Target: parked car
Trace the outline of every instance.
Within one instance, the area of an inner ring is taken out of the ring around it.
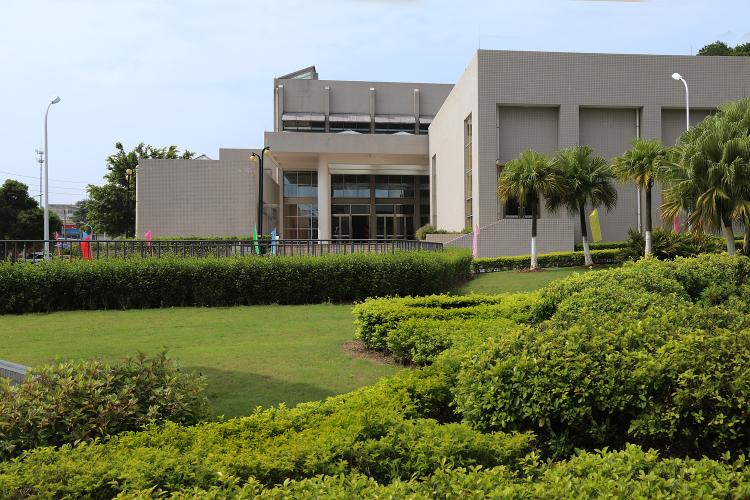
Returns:
[[[45,260],[44,252],[35,252],[28,254],[25,256],[25,260],[33,263],[37,263]],[[51,254],[50,257],[52,257]]]

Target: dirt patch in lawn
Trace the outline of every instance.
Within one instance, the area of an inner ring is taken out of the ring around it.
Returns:
[[[364,342],[360,340],[350,340],[342,344],[342,350],[350,357],[356,359],[363,359],[378,364],[399,364],[394,358],[381,352],[368,350]]]

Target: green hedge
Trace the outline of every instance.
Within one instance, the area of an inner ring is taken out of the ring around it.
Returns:
[[[748,310],[750,259],[716,256],[665,262],[649,260],[621,268],[568,278],[540,292],[538,316],[548,315],[549,319],[531,328],[518,328],[490,338],[464,359],[453,394],[458,412],[480,429],[504,431],[534,429],[545,449],[554,456],[568,456],[574,448],[620,447],[629,442],[662,449],[671,454],[715,457],[725,452],[750,452],[750,405],[750,317]]]
[[[190,498],[354,498],[373,499],[396,498],[422,499],[487,498],[689,498],[746,498],[750,493],[750,476],[743,460],[723,461],[661,458],[656,451],[644,451],[633,445],[624,450],[582,453],[571,460],[547,465],[529,465],[523,475],[515,475],[502,466],[489,469],[467,468],[442,468],[428,478],[399,481],[384,485],[362,474],[319,477],[290,482],[269,488],[253,480],[243,483],[227,477],[223,485],[209,489],[185,489],[175,493],[170,497],[179,499]],[[130,492],[122,498],[151,499],[154,493],[151,489]]]
[[[181,258],[98,260],[91,262],[45,262],[37,264],[0,263],[0,313],[48,312],[57,310],[145,308],[183,306],[224,306],[273,303],[288,304],[352,301],[374,296],[397,295],[421,295],[446,291],[464,282],[469,277],[471,258],[468,252],[398,252],[390,254],[357,254],[310,257]]]
[[[136,430],[149,423],[169,421],[187,424],[195,424],[208,416],[208,403],[204,392],[205,384],[202,379],[192,374],[180,371],[163,353],[152,358],[142,355],[111,365],[96,361],[72,362],[36,367],[31,370],[22,384],[12,386],[4,379],[0,379],[0,461],[35,447],[87,441],[131,430]]]
[[[621,240],[623,241],[601,242],[589,242],[589,246],[590,250],[620,249],[627,248],[629,243],[628,240]],[[574,247],[574,251],[582,251],[584,246],[580,243],[576,243]]]
[[[465,348],[479,344],[491,336],[500,334],[507,329],[515,327],[516,323],[508,319],[501,317],[490,319],[480,315],[481,317],[460,319],[410,318],[401,321],[388,331],[386,341],[388,351],[397,359],[403,362],[421,365],[427,365],[433,362],[439,354],[453,347],[460,347]]]
[[[353,312],[355,319],[355,336],[366,344],[371,349],[388,351],[388,335],[403,320],[413,318],[447,320],[464,320],[472,318],[505,318],[517,322],[527,322],[531,320],[530,313],[535,302],[535,294],[495,295],[472,294],[467,296],[456,296],[438,295],[423,297],[416,297],[368,299],[355,305]]]
[[[11,497],[112,497],[121,492],[155,487],[165,491],[195,488],[219,487],[230,477],[243,481],[251,479],[268,486],[321,474],[332,475],[360,472],[382,483],[428,476],[442,467],[507,466],[514,471],[532,449],[533,434],[527,433],[481,433],[464,424],[457,423],[439,424],[435,420],[420,418],[415,397],[408,394],[398,378],[323,402],[302,404],[293,409],[282,407],[258,412],[248,417],[190,427],[168,424],[137,433],[121,434],[104,443],[91,443],[57,449],[39,448],[30,452],[20,461],[0,462],[0,492]],[[420,392],[419,381],[407,373],[405,383]],[[428,385],[422,394],[433,393]]]
[[[530,267],[530,255],[522,255],[514,256],[473,259],[472,268],[475,272],[487,272],[526,269]],[[557,252],[556,253],[540,254],[537,261],[541,267],[571,267],[584,265],[584,252]],[[631,258],[631,253],[625,249],[604,249],[602,250],[592,250],[591,254],[595,264],[616,264],[624,262]]]

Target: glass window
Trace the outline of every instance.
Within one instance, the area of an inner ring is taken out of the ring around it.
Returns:
[[[375,133],[386,134],[391,134],[401,132],[406,132],[412,134],[415,132],[415,127],[414,123],[383,123],[375,122]]]
[[[331,175],[331,196],[334,198],[370,198],[369,176],[365,175]]]
[[[376,198],[414,198],[414,176],[384,175],[380,175],[375,177],[375,194]]]
[[[370,133],[371,128],[369,122],[345,122],[331,121],[329,124],[329,132],[336,133],[348,131],[352,131],[360,133]]]
[[[428,123],[424,123],[420,122],[419,127],[419,134],[422,135],[428,135],[428,129],[430,124]]]
[[[317,172],[309,171],[285,171],[283,176],[284,188],[284,197],[291,198],[317,198]]]
[[[473,230],[472,199],[472,133],[472,118],[471,114],[465,119],[464,128],[464,187],[465,209],[465,227]]]
[[[298,204],[284,204],[284,237],[287,239],[317,239],[318,217],[318,208],[317,203],[302,203]]]
[[[282,131],[305,132],[325,132],[325,121],[315,121],[293,120],[284,120],[282,124]]]

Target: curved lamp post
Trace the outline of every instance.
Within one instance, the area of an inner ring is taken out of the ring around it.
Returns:
[[[685,89],[686,103],[686,131],[690,129],[689,110],[689,92],[688,85],[684,78],[678,73],[673,73],[671,77],[675,80],[680,81],[684,84]]]
[[[264,166],[263,168],[264,157],[270,151],[270,147],[264,147],[259,155],[254,152],[250,155],[250,161],[259,163],[259,178],[258,211],[257,221],[258,233],[258,239],[262,238],[263,231],[262,224],[263,200],[263,188]]]
[[[51,106],[60,102],[61,98],[58,96],[52,96],[46,109],[44,123],[44,209],[43,222],[44,226],[43,230],[44,248],[44,256],[47,261],[50,257],[49,246],[50,233],[49,235],[49,211],[48,194],[49,190],[48,173],[48,116]]]

